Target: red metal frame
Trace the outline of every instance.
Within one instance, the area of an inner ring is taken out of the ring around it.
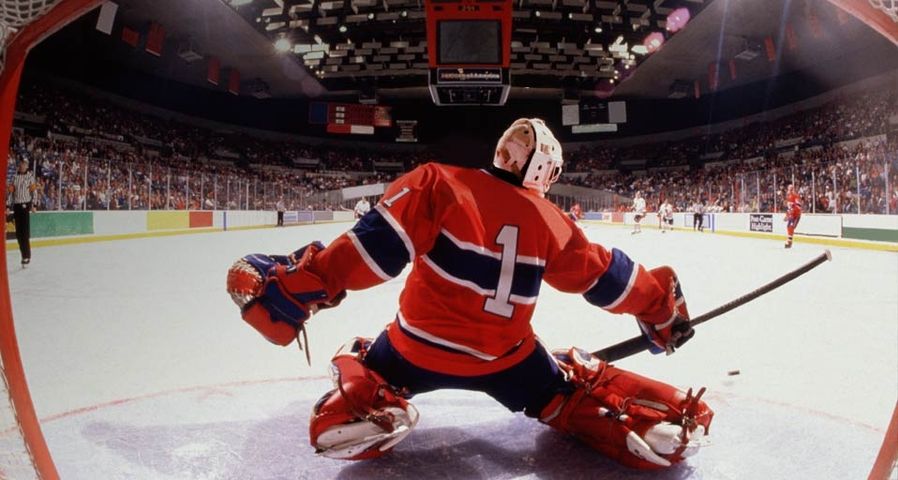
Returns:
[[[0,178],[5,189],[9,147],[16,99],[21,75],[27,53],[33,46],[65,25],[100,4],[103,0],[63,0],[44,15],[23,28],[10,39],[6,46],[5,66],[0,74]],[[59,477],[42,434],[32,403],[20,357],[14,326],[6,267],[5,241],[0,259],[0,301],[0,350],[8,383],[9,391],[19,424],[32,457],[35,469],[43,480],[55,480]],[[0,195],[0,206],[4,212],[6,208],[6,195]]]
[[[894,22],[886,13],[873,7],[868,0],[828,0],[833,4],[862,21],[895,44],[898,45],[898,23]]]

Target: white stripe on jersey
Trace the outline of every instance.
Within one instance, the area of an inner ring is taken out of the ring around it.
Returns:
[[[347,236],[362,258],[365,263],[374,274],[384,281],[391,280],[393,277],[384,272],[366,250],[357,237],[351,230],[347,232]]]
[[[488,361],[496,360],[498,357],[474,349],[442,338],[431,334],[425,331],[408,324],[400,311],[397,315],[400,325],[405,329],[417,336],[429,341],[473,356]]]
[[[441,228],[441,233],[454,243],[458,248],[474,252],[500,260],[501,260],[503,254],[491,250],[485,247],[473,243],[460,240],[449,232],[445,228]],[[517,255],[515,261],[517,263],[532,265],[543,267],[545,266],[545,260],[538,257],[519,255]]]
[[[378,205],[374,207],[382,216],[398,235],[405,246],[409,255],[409,262],[414,262],[416,255],[414,245],[404,228],[389,212],[386,208],[381,205]]]

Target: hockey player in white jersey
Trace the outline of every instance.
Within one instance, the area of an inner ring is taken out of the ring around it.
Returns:
[[[355,205],[354,210],[355,218],[358,219],[362,217],[369,212],[371,208],[370,204],[366,198],[362,197]]]
[[[646,209],[646,205],[645,200],[642,196],[641,191],[637,191],[634,198],[633,203],[633,210],[635,214],[635,219],[634,229],[631,233],[635,234],[641,232],[641,222],[645,215]]]
[[[668,232],[666,231],[672,230],[673,220],[673,208],[671,204],[666,200],[662,204],[659,209],[660,226],[662,234]]]

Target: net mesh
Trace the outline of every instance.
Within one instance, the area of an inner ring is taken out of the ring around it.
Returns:
[[[60,0],[0,0],[0,70],[1,72],[5,63],[5,50],[10,37],[14,35],[17,31],[32,21],[45,13]]]
[[[883,11],[895,22],[898,23],[898,0],[869,0],[869,2],[873,7]]]
[[[39,475],[35,468],[32,456],[17,418],[15,407],[10,396],[5,367],[0,356],[0,479],[38,479]]]

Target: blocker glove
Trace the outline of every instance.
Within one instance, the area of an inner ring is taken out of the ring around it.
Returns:
[[[637,322],[646,338],[651,344],[649,349],[654,355],[663,352],[671,354],[694,336],[694,331],[689,322],[690,318],[684,297],[677,276],[671,267],[663,266],[648,271],[662,287],[667,287],[669,293],[656,310],[650,313],[637,316]]]

